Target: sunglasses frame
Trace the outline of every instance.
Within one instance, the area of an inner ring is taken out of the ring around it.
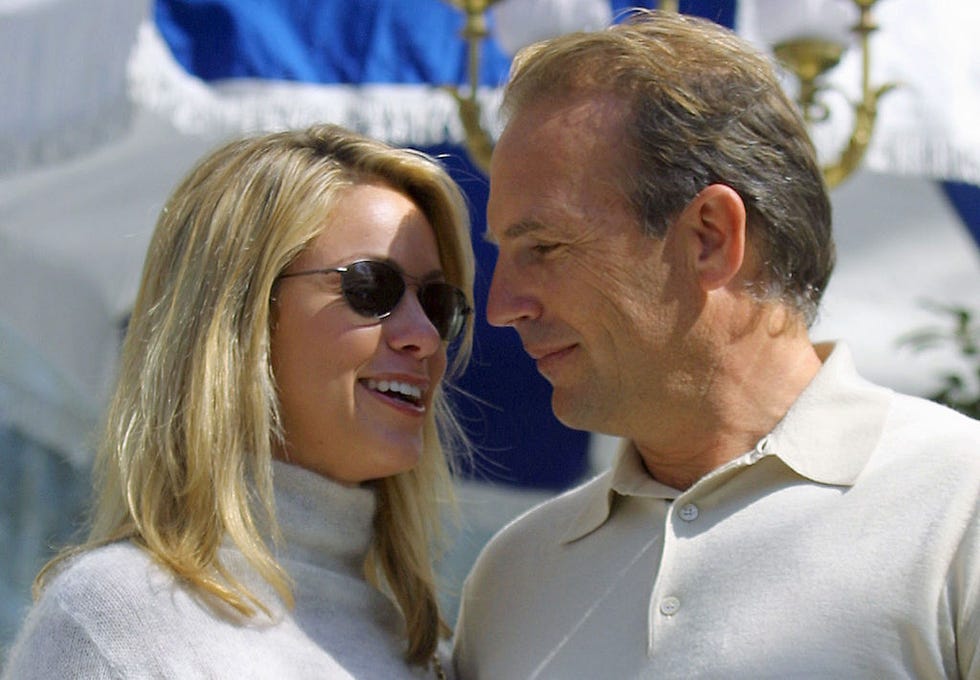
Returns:
[[[337,273],[341,274],[341,292],[345,302],[351,310],[363,317],[381,321],[391,315],[408,290],[408,284],[411,283],[417,286],[416,296],[428,320],[438,332],[439,327],[430,315],[423,299],[424,291],[431,286],[444,286],[450,288],[457,294],[463,305],[459,310],[459,324],[449,324],[447,337],[440,336],[443,341],[450,343],[460,336],[465,327],[467,318],[473,312],[462,290],[450,283],[443,281],[420,282],[417,278],[409,276],[393,264],[379,260],[364,259],[356,261],[344,266],[303,270],[295,272],[281,273],[276,280],[309,275]],[[402,288],[390,310],[382,313],[363,312],[351,302],[349,288],[344,282],[345,275],[357,273],[353,269],[358,265],[369,265],[373,267],[381,267],[390,271],[402,282]]]

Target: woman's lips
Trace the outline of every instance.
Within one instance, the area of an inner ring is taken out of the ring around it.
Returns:
[[[373,396],[387,405],[409,415],[420,415],[426,412],[424,397],[426,391],[419,385],[411,382],[394,379],[380,379],[370,378],[362,380],[358,383]]]

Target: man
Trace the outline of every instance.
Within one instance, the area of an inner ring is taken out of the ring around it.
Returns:
[[[828,196],[803,124],[764,60],[727,30],[693,18],[651,13],[601,33],[560,37],[528,49],[516,60],[503,103],[508,122],[493,155],[488,211],[489,237],[500,247],[486,311],[491,324],[514,327],[553,391],[552,410],[568,426],[618,435],[626,442],[611,471],[543,505],[506,528],[484,550],[464,588],[454,657],[460,679],[575,678],[980,678],[980,424],[945,408],[872,385],[857,376],[846,346],[812,346],[807,330],[834,264]]]

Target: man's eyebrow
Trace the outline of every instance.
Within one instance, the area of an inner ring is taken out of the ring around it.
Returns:
[[[503,236],[504,240],[515,239],[532,232],[540,230],[545,227],[541,222],[530,220],[515,223],[504,230]],[[484,241],[495,245],[499,245],[499,241],[495,235],[488,229],[483,236]]]

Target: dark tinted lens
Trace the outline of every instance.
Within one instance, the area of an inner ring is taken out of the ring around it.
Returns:
[[[429,283],[419,288],[418,297],[425,313],[443,340],[451,341],[457,337],[463,328],[468,310],[467,302],[462,291],[447,283]]]
[[[342,274],[342,291],[347,302],[354,311],[366,317],[381,318],[391,313],[404,293],[405,284],[400,274],[391,267],[381,262],[364,261],[352,264]]]

